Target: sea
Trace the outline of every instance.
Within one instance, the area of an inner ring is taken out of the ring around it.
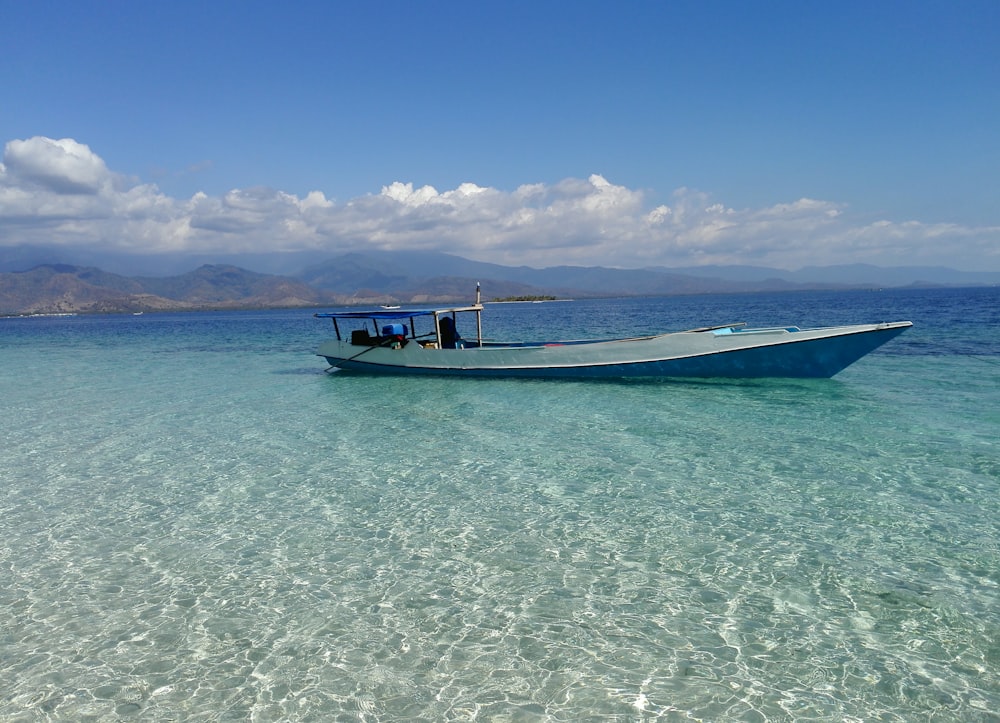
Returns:
[[[1000,708],[1000,287],[968,289],[891,289],[489,304],[483,316],[484,336],[509,339],[613,337],[736,322],[806,326],[910,320],[913,328],[829,380],[570,381],[379,377],[333,371],[314,350],[334,330],[310,310],[168,313],[0,319],[0,721],[998,721]]]

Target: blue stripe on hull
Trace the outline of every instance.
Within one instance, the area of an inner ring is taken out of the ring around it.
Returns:
[[[491,377],[548,378],[618,378],[641,377],[742,378],[829,378],[904,331],[906,326],[746,349],[742,349],[660,361],[566,367],[465,369],[393,366],[356,360],[345,363],[334,358],[326,358],[331,365],[344,364],[343,369],[373,373]]]

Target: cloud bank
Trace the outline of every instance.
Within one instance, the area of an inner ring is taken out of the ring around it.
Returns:
[[[840,203],[806,198],[756,209],[733,209],[705,193],[686,188],[674,190],[669,204],[650,204],[647,193],[614,184],[596,173],[585,179],[567,179],[553,185],[527,184],[509,192],[467,183],[448,191],[396,181],[374,193],[339,203],[314,190],[303,197],[268,188],[235,189],[217,198],[200,192],[188,199],[170,198],[153,185],[115,173],[86,145],[71,139],[34,138],[6,142],[0,173],[0,245],[56,245],[147,254],[173,253],[224,254],[285,251],[420,250],[446,251],[477,260],[513,265],[691,266],[709,264],[752,264],[794,269],[804,266],[862,262],[884,265],[942,265],[969,270],[1000,270],[1000,227],[976,227],[911,220],[858,220]]]

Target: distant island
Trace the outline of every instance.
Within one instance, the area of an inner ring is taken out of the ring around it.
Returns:
[[[521,302],[554,301],[558,300],[557,296],[548,295],[518,295],[514,296],[510,296],[493,298],[490,302],[494,303]]]

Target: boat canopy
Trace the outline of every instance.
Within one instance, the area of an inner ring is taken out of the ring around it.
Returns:
[[[313,315],[318,318],[328,318],[332,320],[337,339],[341,340],[341,332],[337,320],[370,320],[375,324],[378,333],[377,321],[396,321],[406,319],[410,321],[409,328],[405,325],[389,325],[401,327],[404,336],[408,333],[416,339],[415,317],[431,317],[435,335],[439,343],[446,346],[454,344],[454,339],[458,338],[455,329],[455,314],[463,312],[473,312],[476,316],[476,346],[482,346],[482,326],[481,313],[484,307],[478,301],[479,294],[477,288],[477,303],[471,306],[444,308],[416,309],[383,309],[362,311],[356,310],[319,313]],[[392,335],[401,333],[394,331],[384,331],[388,327],[383,327],[382,335]],[[446,330],[442,335],[442,329],[446,326],[444,322],[448,322],[450,331]]]
[[[464,307],[424,309],[410,309],[376,310],[359,311],[355,310],[336,312],[317,313],[313,315],[318,318],[345,319],[373,319],[394,320],[422,316],[433,316],[463,312],[473,312],[483,310],[481,305]]]

